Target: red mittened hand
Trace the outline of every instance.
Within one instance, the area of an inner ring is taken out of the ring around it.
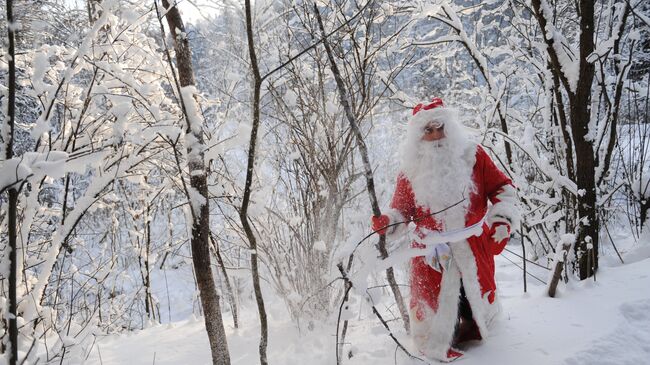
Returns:
[[[380,216],[373,216],[371,217],[372,225],[372,230],[382,235],[386,234],[387,228],[386,230],[386,226],[390,224],[390,218],[386,215],[382,215]]]
[[[489,236],[494,242],[493,250],[493,254],[497,254],[501,253],[507,244],[510,237],[510,227],[508,224],[501,222],[496,222],[490,227]]]

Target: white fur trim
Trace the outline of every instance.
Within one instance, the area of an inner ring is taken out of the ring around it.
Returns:
[[[480,284],[478,280],[478,271],[474,255],[467,240],[459,241],[450,244],[454,260],[457,264],[460,271],[466,296],[472,310],[473,318],[477,323],[482,338],[487,338],[489,326],[500,310],[496,295],[493,303],[489,303],[487,292],[485,296],[481,295],[481,291]]]
[[[408,223],[405,223],[394,226],[387,229],[387,239],[392,240],[397,238],[403,234],[408,230]],[[391,208],[386,208],[381,211],[389,217],[389,224],[393,224],[398,222],[402,222],[408,219],[402,215],[398,210]]]
[[[501,222],[510,225],[512,229],[518,227],[520,220],[520,215],[519,210],[516,204],[517,202],[516,189],[511,185],[506,185],[501,188],[502,190],[495,198],[500,201],[491,206],[487,214],[486,221],[489,226],[493,225],[494,223]]]
[[[413,127],[417,127],[422,128],[427,125],[431,121],[441,122],[439,123],[446,124],[452,122],[456,122],[458,119],[458,113],[456,109],[444,107],[438,107],[432,109],[426,110],[422,109],[417,113],[410,118],[409,123],[409,128]]]
[[[438,308],[435,313],[425,302],[418,305],[424,312],[424,320],[418,321],[416,311],[417,307],[411,308],[410,313],[412,337],[415,346],[422,354],[429,358],[448,362],[447,353],[451,346],[458,317],[458,312],[460,288],[460,273],[456,265],[452,260],[448,270],[443,274],[441,282],[441,287],[438,299]]]
[[[476,262],[468,242],[464,240],[450,244],[453,257],[447,270],[443,272],[440,292],[438,298],[438,308],[435,312],[423,303],[418,305],[425,313],[423,321],[418,321],[416,311],[418,307],[411,308],[410,312],[412,336],[415,347],[424,355],[429,358],[447,362],[447,352],[451,347],[458,318],[458,312],[461,278],[464,286],[466,296],[472,310],[473,318],[477,323],[481,337],[485,339],[488,335],[488,329],[494,319],[500,311],[500,307],[496,297],[493,303],[489,303],[488,295],[482,296],[479,282]]]

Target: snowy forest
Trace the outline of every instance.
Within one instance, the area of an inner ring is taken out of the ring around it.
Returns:
[[[488,336],[463,348],[462,364],[650,364],[650,32],[650,3],[644,0],[471,0],[311,0],[149,0],[4,0],[1,6],[0,60],[0,364],[436,364],[413,346],[409,318],[409,260],[417,255],[410,246],[414,225],[397,237],[373,232],[371,217],[383,215],[391,202],[400,168],[400,147],[414,106],[437,96],[459,111],[460,123],[516,188],[516,204],[521,216],[505,249],[494,258],[501,312]]]

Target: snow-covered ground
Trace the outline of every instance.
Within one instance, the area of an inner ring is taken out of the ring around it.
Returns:
[[[465,365],[508,364],[627,364],[631,365],[650,364],[650,244],[639,244],[623,256],[627,263],[622,265],[608,258],[604,260],[596,281],[570,282],[568,287],[561,287],[556,299],[545,296],[545,286],[530,276],[528,280],[528,293],[523,294],[522,271],[505,257],[519,264],[521,260],[509,253],[497,257],[497,276],[502,306],[502,316],[494,323],[488,340],[465,348],[467,355],[455,362]],[[191,320],[156,326],[128,335],[110,336],[99,339],[88,358],[88,364],[210,364],[210,353],[202,319]],[[296,326],[283,315],[280,302],[270,305],[270,337],[268,353],[269,364],[335,364],[335,330],[333,324],[299,332]],[[344,363],[366,365],[395,364],[422,364],[423,362],[407,358],[398,350],[381,325],[366,309],[360,308],[358,317],[351,321],[351,327],[346,342]],[[237,331],[232,328],[229,316],[225,315],[232,363],[238,365],[257,364],[259,328],[256,324],[255,310],[253,306],[243,308],[243,325]],[[529,266],[530,272],[544,281],[548,275],[545,270]],[[391,322],[399,339],[409,346],[407,338],[396,322]]]

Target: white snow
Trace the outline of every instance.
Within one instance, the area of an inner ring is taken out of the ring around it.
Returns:
[[[650,198],[650,169],[646,169],[633,181],[631,185],[633,192],[638,199],[646,199]]]
[[[60,151],[55,151],[44,153],[29,152],[17,157],[7,160],[0,161],[0,191],[13,184],[20,183],[29,177],[34,176],[41,177],[46,175],[55,178],[61,177],[65,173],[64,169],[64,165],[68,156],[67,153]]]
[[[194,85],[189,85],[191,86],[182,87],[181,90],[182,99],[186,110],[188,120],[187,122],[190,128],[194,134],[201,134],[202,118],[200,112],[200,108],[196,100],[196,95],[198,95],[198,91]]]
[[[296,94],[293,90],[289,89],[288,89],[285,94],[283,99],[289,107],[294,107],[296,104],[298,96]]]
[[[337,308],[344,289],[335,265],[354,253],[354,263],[348,277],[355,286],[341,314],[350,323],[343,347],[343,364],[423,364],[402,354],[372,311],[371,302],[386,319],[394,334],[410,351],[416,351],[404,330],[383,274],[391,266],[408,302],[408,260],[472,235],[482,232],[480,225],[464,230],[464,213],[453,209],[440,214],[446,233],[417,237],[403,224],[388,237],[389,258],[380,259],[375,236],[358,245],[367,232],[369,209],[355,149],[344,148],[346,131],[330,70],[307,56],[270,80],[286,105],[266,99],[254,188],[249,213],[261,242],[257,250],[248,250],[236,216],[251,128],[247,58],[238,57],[241,25],[234,12],[215,32],[197,25],[178,35],[197,43],[197,85],[174,91],[168,64],[148,26],[154,18],[150,5],[103,0],[98,8],[99,19],[51,45],[26,47],[17,60],[27,76],[22,82],[20,100],[34,99],[17,122],[16,158],[0,161],[0,190],[24,183],[19,202],[17,274],[21,336],[17,349],[24,355],[34,337],[36,347],[25,364],[58,362],[66,345],[64,364],[211,364],[211,360],[192,263],[189,240],[192,218],[208,199],[187,185],[189,205],[184,202],[182,178],[206,174],[200,162],[210,167],[209,190],[215,199],[209,228],[219,240],[239,308],[240,329],[234,329],[220,269],[213,261],[233,365],[258,364],[259,325],[248,262],[252,254],[258,255],[270,330],[268,354],[271,364],[336,364],[337,310],[327,313],[321,308]],[[472,5],[432,2],[403,9],[384,1],[372,28],[390,27],[384,15],[416,13],[400,37],[392,38],[389,30],[362,35],[372,23],[359,22],[358,41],[387,44],[358,58],[369,65],[372,95],[393,84],[361,118],[380,202],[387,203],[398,167],[397,146],[405,128],[417,142],[432,115],[421,111],[414,119],[406,108],[437,89],[448,105],[460,108],[467,115],[447,127],[447,140],[435,144],[436,165],[416,165],[417,158],[404,158],[418,194],[435,212],[459,201],[458,208],[466,207],[475,148],[457,149],[466,163],[449,163],[446,151],[456,132],[468,132],[473,142],[481,142],[506,169],[502,141],[514,148],[508,172],[526,199],[526,223],[548,233],[549,249],[559,241],[556,258],[537,242],[525,243],[541,265],[575,258],[561,256],[559,246],[575,242],[575,235],[566,235],[563,189],[579,198],[586,194],[566,174],[556,104],[543,36],[550,40],[569,90],[575,90],[579,76],[573,16],[528,33],[530,13],[490,0]],[[545,282],[552,272],[529,264],[528,293],[523,293],[520,242],[514,241],[495,262],[502,314],[484,341],[467,346],[463,364],[650,364],[650,220],[640,232],[616,227],[617,199],[650,199],[650,171],[647,166],[629,165],[632,176],[619,170],[603,171],[600,165],[595,178],[607,177],[597,194],[614,237],[602,232],[598,281],[560,283],[556,298],[547,298]],[[262,68],[269,68],[315,39],[301,36],[300,22],[278,8],[257,6],[257,15],[271,19],[261,27]],[[641,31],[624,26],[621,16],[627,5],[622,2],[602,7],[595,49],[589,60],[599,65],[606,59],[625,61],[630,41],[642,39]],[[599,143],[601,155],[609,140],[605,103],[592,97],[588,139]],[[612,97],[617,76],[608,70],[593,83]],[[312,151],[284,126],[294,119],[317,148]],[[431,52],[411,53],[413,36],[425,34],[421,43],[439,43]],[[624,95],[648,96],[643,82],[626,84]],[[315,161],[321,166],[341,166],[335,177],[311,170]],[[151,320],[141,307],[146,293],[159,313]],[[0,85],[0,114],[7,115],[7,87]],[[48,21],[30,20],[33,31],[49,31]],[[151,273],[151,288],[144,288],[143,256]],[[508,119],[509,135],[496,128],[500,115]],[[493,33],[506,8],[510,22]],[[420,157],[416,143],[404,143],[412,157]],[[542,14],[551,19],[550,1],[542,0]],[[422,250],[409,247],[413,238],[430,246]],[[31,131],[40,147],[33,149],[24,132]],[[179,167],[170,144],[182,147]],[[611,251],[615,242],[623,254],[625,265]],[[611,166],[627,165],[627,158],[615,156]],[[9,270],[7,260],[0,260],[0,278]],[[69,287],[71,305],[59,301],[59,292],[66,296]],[[648,23],[645,16],[634,11],[629,18]],[[186,119],[172,96],[182,99]],[[3,142],[8,140],[8,126],[0,128]],[[618,55],[610,52],[618,40],[622,46]],[[0,198],[0,217],[6,217],[6,206]],[[342,12],[357,12],[352,1]],[[636,138],[621,133],[619,143]],[[345,73],[352,84],[359,80],[354,74]],[[508,236],[502,226],[494,237]],[[106,291],[111,304],[99,299]],[[419,80],[419,74],[432,74],[432,78]],[[6,298],[0,296],[0,308],[6,307]],[[340,202],[342,211],[330,213]],[[349,47],[348,36],[340,46]]]
[[[338,105],[332,100],[327,100],[325,107],[326,113],[329,115],[333,115],[337,112],[338,108]]]
[[[568,288],[561,284],[556,298],[546,297],[544,285],[529,278],[527,295],[522,292],[521,271],[502,256],[496,257],[497,275],[502,312],[494,324],[488,340],[463,348],[466,352],[461,363],[465,365],[498,364],[502,365],[535,364],[646,364],[650,356],[650,250],[643,250],[644,244],[638,244],[634,254],[627,254],[625,265],[601,267],[596,281],[570,282]],[[191,320],[156,326],[130,335],[100,337],[86,364],[104,364],[210,364],[209,348],[202,320]],[[270,334],[268,356],[271,364],[335,364],[335,325],[318,326],[312,331],[304,330],[300,332],[284,313],[281,302],[270,303]],[[372,314],[366,301],[353,301],[344,314],[350,318],[350,327],[344,348],[344,364],[424,364],[420,361],[407,359],[395,346],[381,325]],[[233,329],[229,317],[224,313],[232,364],[254,364],[259,362],[257,350],[259,331],[254,307],[242,308],[243,320],[240,330]],[[412,349],[407,337],[396,320],[389,324],[401,342]],[[544,270],[534,267],[530,271],[543,278]],[[385,297],[380,309],[392,303],[392,299]],[[510,245],[509,250],[516,250],[515,245]],[[511,260],[521,260],[509,254]],[[354,355],[348,360],[348,352]]]
[[[541,8],[543,15],[547,20],[545,32],[546,39],[553,40],[553,48],[557,56],[563,75],[567,80],[572,92],[575,92],[577,85],[579,74],[579,64],[577,56],[579,54],[574,44],[568,41],[564,36],[553,24],[549,19],[553,19],[553,14],[552,7],[545,1],[541,1]]]
[[[320,240],[315,242],[314,241],[313,249],[317,251],[326,252],[327,248],[327,247],[324,241]]]

